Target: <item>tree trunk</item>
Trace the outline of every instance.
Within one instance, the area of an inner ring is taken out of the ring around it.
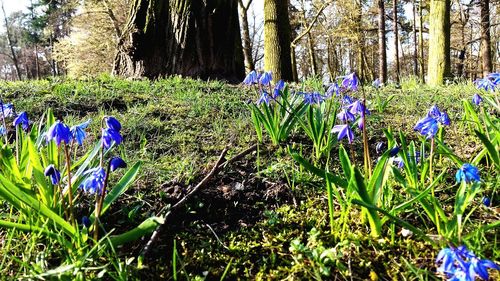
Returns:
[[[428,84],[435,86],[443,83],[445,77],[449,77],[450,73],[450,0],[431,0],[430,4],[429,33],[429,51],[428,74]]]
[[[394,50],[395,76],[395,81],[398,85],[400,82],[400,72],[399,51],[399,42],[398,21],[398,17],[397,0],[393,0],[393,20],[394,40]]]
[[[419,41],[420,61],[419,59],[420,67],[419,71],[420,69],[419,75],[421,83],[425,83],[425,66],[424,61],[425,61],[424,57],[424,53],[423,32],[423,13],[422,8],[424,1],[425,0],[419,0]]]
[[[492,72],[491,46],[490,32],[489,5],[489,0],[480,0],[479,3],[480,3],[481,27],[481,52],[482,64],[483,76],[485,76]]]
[[[416,0],[413,0],[412,3],[413,24],[412,26],[413,28],[412,32],[413,34],[413,74],[416,78],[418,75],[418,52],[417,48],[418,44],[417,40],[416,21]]]
[[[242,35],[243,51],[245,65],[245,69],[247,73],[255,69],[254,62],[252,56],[252,42],[250,36],[249,26],[248,21],[248,10],[252,0],[249,0],[247,4],[245,5],[242,0],[238,0],[239,12]]]
[[[378,24],[378,31],[379,53],[378,59],[379,61],[379,79],[381,83],[387,83],[387,58],[386,43],[386,39],[385,32],[386,34],[385,25],[385,7],[384,0],[378,0],[378,15],[379,19]]]
[[[14,64],[15,69],[19,80],[22,80],[21,72],[20,71],[19,64],[16,53],[14,49],[14,48],[10,32],[6,13],[4,8],[4,4],[2,0],[1,2],[1,7],[3,12],[7,39],[10,48],[11,54],[11,58]]]
[[[273,78],[276,82],[281,79],[287,81],[293,80],[291,50],[291,31],[288,10],[289,0],[264,0],[264,61],[265,69],[272,72]]]
[[[312,75],[314,76],[318,75],[318,70],[316,58],[314,48],[314,41],[312,36],[310,32],[308,34],[308,43],[309,59],[310,59]]]
[[[242,80],[244,75],[243,57],[236,1],[226,0],[132,0],[131,7],[128,20],[118,44],[118,52],[115,58],[114,73],[123,76],[135,78],[142,77],[154,78],[177,74],[185,76],[206,79],[224,79],[234,83]]]

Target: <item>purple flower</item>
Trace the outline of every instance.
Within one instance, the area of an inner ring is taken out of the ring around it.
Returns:
[[[462,165],[462,167],[457,171],[456,175],[456,179],[457,183],[460,183],[463,179],[466,183],[473,182],[479,182],[480,180],[479,172],[478,168],[468,163],[466,163]]]
[[[269,86],[272,80],[272,76],[270,70],[269,72],[265,72],[261,75],[259,79],[259,83],[263,86]]]
[[[354,134],[348,124],[343,124],[345,125],[337,125],[332,128],[331,132],[334,133],[338,133],[338,141],[339,141],[345,137],[347,137],[349,143],[352,143],[354,139]]]
[[[359,84],[359,80],[355,73],[355,72],[352,73],[346,76],[344,76],[344,78],[342,82],[342,87],[348,90],[355,91],[359,90],[358,89]]]
[[[475,93],[477,94],[474,94],[472,98],[472,102],[476,105],[480,105],[480,103],[481,103],[483,99],[482,98],[479,94]]]
[[[22,125],[23,130],[25,130],[26,131],[29,127],[29,121],[28,116],[26,112],[22,112],[14,119],[13,123],[14,127],[17,127],[18,125]]]
[[[342,104],[345,106],[347,106],[353,103],[354,101],[354,99],[347,95],[343,95],[345,96],[342,99]]]
[[[126,168],[127,166],[126,162],[121,158],[119,157],[113,157],[110,161],[110,168],[112,172],[118,169],[119,168]]]
[[[343,109],[338,115],[337,113],[337,118],[343,122],[344,123],[353,122],[355,120],[355,116],[349,111],[345,109]]]
[[[273,97],[271,98],[275,99],[279,96],[285,87],[285,82],[283,80],[279,80],[276,84],[273,91]]]
[[[51,165],[47,166],[46,170],[45,168],[44,174],[45,176],[50,178],[53,185],[57,185],[59,183],[60,179],[61,178],[60,173],[55,167],[52,163]]]
[[[89,192],[87,193],[93,194],[97,192],[101,194],[103,189],[106,176],[106,174],[105,170],[101,167],[97,167],[86,172],[85,174],[91,174],[81,183],[80,188],[85,192]]]
[[[433,138],[437,132],[438,130],[438,123],[435,118],[430,117],[426,117],[418,121],[414,128],[415,131],[419,131],[421,135],[426,136],[427,139]]]
[[[304,97],[304,103],[311,105],[314,104],[321,104],[324,100],[324,96],[317,92],[312,92],[314,93],[303,93]]]
[[[49,129],[46,135],[46,138],[47,142],[54,140],[59,147],[63,140],[66,144],[70,143],[72,139],[72,135],[69,127],[65,124],[58,120],[49,128]]]
[[[122,137],[119,132],[115,130],[110,128],[105,128],[107,129],[102,129],[102,138],[103,144],[105,148],[109,148],[114,142],[117,146],[118,145],[122,142]]]
[[[91,222],[89,218],[87,216],[83,216],[81,222],[82,220],[82,223],[83,227],[88,228],[91,226]]]
[[[13,117],[15,114],[13,104],[11,103],[4,104],[0,102],[2,106],[3,114],[2,118],[3,117]]]
[[[486,197],[483,197],[482,199],[482,203],[487,207],[491,207],[491,202],[490,198]]]
[[[113,116],[109,116],[105,118],[106,122],[106,126],[107,124],[108,128],[110,128],[114,130],[119,132],[120,131],[122,127],[120,122],[114,117]]]
[[[254,70],[251,71],[251,72],[247,74],[247,75],[243,81],[244,84],[248,85],[257,84],[258,82],[258,75],[256,71]]]
[[[4,126],[2,125],[0,125],[0,136],[2,136],[6,134],[7,132]]]
[[[372,86],[374,86],[376,88],[380,88],[382,84],[380,80],[378,78],[374,80],[372,84]]]
[[[355,101],[347,106],[347,107],[352,114],[357,114],[361,115],[363,113],[367,115],[371,115],[369,111],[360,100],[357,100]]]
[[[260,97],[257,102],[258,106],[259,105],[263,103],[266,103],[264,104],[269,105],[271,97],[269,95],[266,91],[262,91],[262,93]]]
[[[484,91],[489,91],[493,92],[494,91],[497,84],[495,84],[495,80],[490,79],[489,77],[485,77],[485,78],[474,81],[474,83],[476,86],[476,88],[486,90]]]
[[[493,84],[494,84],[498,87],[500,84],[500,73],[496,72],[498,73],[491,73],[487,75],[487,78],[491,79]]]
[[[325,96],[328,97],[332,97],[334,92],[337,97],[340,93],[340,89],[337,83],[335,82],[331,84],[330,85],[327,90]]]
[[[451,122],[447,113],[446,112],[442,112],[438,119],[437,120],[443,125],[449,126]]]
[[[72,136],[73,139],[76,140],[79,145],[82,145],[86,135],[85,129],[87,128],[91,121],[91,119],[90,119],[85,122],[78,125],[72,126],[70,129]]]
[[[378,142],[376,145],[376,152],[377,154],[381,154],[385,149],[386,148],[386,144],[385,143],[381,141],[382,142]]]

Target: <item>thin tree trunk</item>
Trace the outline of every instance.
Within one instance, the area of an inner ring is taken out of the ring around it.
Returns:
[[[118,41],[120,39],[121,35],[121,33],[120,24],[115,15],[112,9],[110,4],[109,4],[108,0],[104,0],[102,1],[106,10],[106,12],[109,18],[113,25],[115,31],[115,35]]]
[[[490,29],[489,0],[480,0],[479,3],[480,3],[481,27],[481,52],[482,64],[483,76],[485,76],[492,72],[491,46]]]
[[[423,8],[424,0],[419,0],[419,41],[420,61],[419,59],[420,66],[420,70],[419,74],[421,83],[425,83],[425,68],[424,61],[425,61],[424,57],[424,53],[423,32]]]
[[[412,29],[413,37],[413,74],[416,78],[418,75],[418,52],[417,48],[418,44],[417,40],[416,21],[416,0],[413,0],[412,3],[413,23],[413,31]]]
[[[316,58],[314,48],[314,41],[312,36],[310,32],[308,34],[308,43],[309,59],[310,59],[312,75],[314,76],[318,75],[318,70]]]
[[[248,11],[252,0],[248,0],[245,6],[242,0],[238,0],[239,11],[240,25],[241,23],[242,38],[243,52],[245,64],[245,69],[247,73],[255,69],[254,62],[252,56],[252,42],[250,38],[250,34],[248,20]]]
[[[429,52],[428,75],[428,83],[433,86],[440,85],[444,82],[444,78],[450,76],[450,0],[431,0],[430,4],[429,31]]]
[[[387,58],[386,43],[386,39],[385,32],[386,34],[385,25],[385,7],[384,0],[378,0],[378,32],[379,54],[378,58],[379,62],[379,79],[381,83],[387,83]]]
[[[291,31],[288,10],[289,0],[264,0],[264,61],[265,69],[272,72],[274,81],[282,79],[286,81],[290,81],[294,79],[292,71],[291,36]]]
[[[397,0],[393,0],[393,20],[394,40],[394,53],[395,73],[395,82],[399,84],[400,80],[400,72],[399,51],[399,41],[398,20]]]
[[[7,39],[10,49],[11,53],[11,57],[15,67],[17,76],[19,80],[22,80],[22,78],[16,53],[13,45],[11,35],[9,30],[9,26],[6,13],[4,7],[4,5],[3,0],[1,2],[2,13],[3,11]]]

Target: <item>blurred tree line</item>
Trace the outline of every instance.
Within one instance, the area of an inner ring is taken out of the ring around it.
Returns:
[[[431,84],[441,84],[445,79],[462,78],[473,79],[500,68],[500,0],[264,0],[264,5],[255,12],[256,0],[32,0],[27,11],[3,15],[5,28],[0,37],[0,76],[4,79],[32,79],[54,75],[67,75],[73,77],[93,77],[104,72],[133,78],[146,77],[152,78],[177,74],[208,79],[223,79],[239,82],[245,73],[255,68],[272,71],[276,79],[296,80],[313,76],[329,80],[354,70],[365,81],[377,80],[399,82],[400,78],[411,76]]]

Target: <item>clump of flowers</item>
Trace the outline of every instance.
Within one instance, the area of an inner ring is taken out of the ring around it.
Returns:
[[[489,280],[489,276],[488,269],[500,270],[499,266],[490,260],[486,259],[481,259],[475,255],[472,251],[469,251],[463,244],[462,246],[445,248],[440,251],[436,259],[437,271],[439,273],[444,274],[449,281],[462,281],[460,280],[473,281],[478,277],[484,280]]]
[[[465,181],[466,183],[475,182],[479,182],[480,180],[479,172],[478,168],[468,163],[466,163],[462,165],[462,166],[457,172],[455,177],[457,182],[460,183],[461,181]]]

